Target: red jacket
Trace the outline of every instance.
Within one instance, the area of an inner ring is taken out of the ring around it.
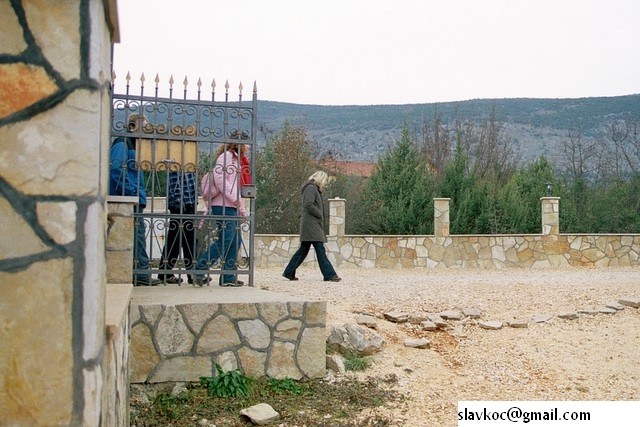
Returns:
[[[251,185],[252,183],[249,161],[246,155],[242,154],[241,157],[241,185]]]

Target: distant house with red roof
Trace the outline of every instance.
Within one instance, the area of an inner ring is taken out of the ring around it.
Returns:
[[[357,162],[343,161],[329,161],[326,166],[337,172],[347,175],[357,176],[364,177],[369,177],[373,174],[376,164],[374,163]]]

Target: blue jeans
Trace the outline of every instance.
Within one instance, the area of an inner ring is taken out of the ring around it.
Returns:
[[[217,239],[209,247],[207,251],[201,254],[195,266],[195,270],[209,270],[211,266],[219,259],[221,262],[221,268],[227,272],[221,276],[220,283],[232,283],[236,281],[237,275],[234,273],[237,269],[237,262],[238,242],[236,229],[239,224],[237,219],[230,218],[230,219],[216,219]],[[237,208],[217,206],[211,206],[211,214],[218,216],[237,216]],[[197,274],[198,278],[203,279],[202,274]]]
[[[146,273],[134,273],[133,276],[134,285],[137,281],[149,281],[150,277],[149,271],[149,259],[146,248],[146,227],[144,218],[140,217],[135,217],[134,228],[134,262],[133,266],[134,270],[148,270]],[[142,213],[144,209],[136,205],[135,210],[136,213]]]
[[[292,257],[286,268],[285,267],[284,275],[290,277],[294,277],[298,267],[302,264],[309,252],[311,244],[313,245],[317,258],[318,264],[325,281],[338,276],[326,255],[326,251],[323,242],[316,241],[314,242],[307,242],[301,242],[299,248]]]

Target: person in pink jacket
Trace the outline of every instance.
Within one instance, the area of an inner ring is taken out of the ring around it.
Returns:
[[[237,279],[238,250],[239,242],[238,235],[240,222],[246,214],[243,200],[241,196],[241,167],[239,158],[240,144],[225,144],[220,147],[216,153],[216,162],[213,168],[202,178],[202,195],[211,215],[216,218],[217,239],[209,246],[208,250],[200,255],[194,268],[193,281],[197,285],[201,286],[209,281],[206,274],[219,259],[222,270],[219,282],[220,286],[243,286],[243,282]]]

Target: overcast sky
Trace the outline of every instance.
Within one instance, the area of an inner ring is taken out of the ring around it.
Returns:
[[[223,94],[225,81],[229,81],[231,94],[237,94],[239,82],[243,83],[245,100],[256,81],[259,99],[303,104],[340,105],[403,104],[440,102],[484,98],[570,98],[640,94],[640,0],[226,0],[119,0],[118,7],[121,42],[115,45],[114,62],[117,89],[124,90],[124,76],[130,71],[133,78],[132,86],[139,86],[139,75],[144,72],[148,89],[157,73],[164,88],[172,74],[181,95],[185,76],[193,89],[199,77],[203,80],[203,92],[211,93],[211,80],[216,80],[216,93]]]

